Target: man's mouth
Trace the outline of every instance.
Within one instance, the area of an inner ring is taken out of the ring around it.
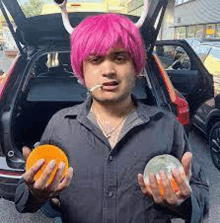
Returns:
[[[112,81],[104,82],[102,85],[102,90],[107,91],[112,91],[116,90],[119,84],[119,82],[115,80],[116,81]]]
[[[108,81],[110,82],[105,82],[101,85],[106,86],[117,86],[118,85],[118,81]]]

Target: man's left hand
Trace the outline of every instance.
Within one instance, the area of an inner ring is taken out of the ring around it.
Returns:
[[[154,202],[172,209],[178,206],[184,202],[190,195],[192,191],[192,190],[189,184],[189,181],[191,177],[191,165],[192,155],[190,152],[186,152],[183,156],[181,160],[181,161],[183,168],[177,169],[172,169],[172,175],[176,182],[179,188],[180,189],[176,192],[173,191],[170,181],[164,171],[160,171],[159,177],[159,181],[162,185],[164,192],[162,197],[159,192],[158,182],[156,177],[154,174],[150,174],[150,176],[148,180],[144,179],[142,174],[138,174],[138,182],[140,186],[142,193],[153,198]]]

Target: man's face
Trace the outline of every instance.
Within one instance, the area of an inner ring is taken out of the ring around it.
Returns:
[[[112,103],[121,102],[129,97],[134,84],[135,77],[136,75],[134,65],[132,59],[122,46],[121,44],[115,44],[115,46],[111,48],[108,52],[106,56],[94,55],[90,55],[83,63],[83,71],[86,88],[90,89],[98,84],[104,85],[100,88],[98,88],[91,93],[94,99],[102,103]]]

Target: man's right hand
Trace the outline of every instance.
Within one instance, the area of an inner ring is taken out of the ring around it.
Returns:
[[[48,186],[47,182],[52,172],[55,167],[55,162],[52,161],[47,165],[42,174],[36,181],[34,181],[34,177],[36,173],[40,170],[44,163],[44,160],[38,160],[33,166],[22,175],[24,181],[30,190],[32,194],[38,201],[38,202],[42,202],[50,198],[58,197],[57,196],[58,194],[66,188],[68,187],[71,181],[73,174],[73,169],[71,166],[68,170],[66,176],[63,177],[62,173],[65,167],[63,162],[60,163],[56,173],[51,183]],[[31,151],[28,147],[26,147],[26,146],[22,148],[23,154],[25,161],[28,157]]]

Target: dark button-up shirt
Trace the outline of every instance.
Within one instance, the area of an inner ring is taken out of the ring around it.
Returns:
[[[190,197],[180,206],[175,211],[171,211],[167,208],[155,204],[152,199],[143,195],[138,184],[137,179],[138,173],[143,173],[145,167],[149,160],[157,155],[166,154],[170,154],[180,159],[185,152],[190,150],[188,141],[183,128],[176,120],[173,114],[159,109],[156,107],[145,105],[134,99],[137,106],[136,115],[132,115],[133,120],[127,120],[123,128],[118,141],[113,149],[99,128],[88,117],[91,104],[91,98],[88,98],[83,104],[73,107],[64,109],[55,114],[49,122],[42,137],[42,142],[47,142],[58,145],[68,153],[70,163],[74,168],[74,174],[70,186],[59,195],[64,216],[64,222],[85,223],[118,223],[169,222],[172,217],[180,217],[188,220],[194,223],[200,222],[202,217],[207,210],[208,198],[208,187],[199,168],[195,168],[193,164],[193,175],[190,182],[193,191]],[[15,201],[17,209],[21,212],[32,211],[38,209],[33,204],[33,199],[22,182],[18,187]]]

